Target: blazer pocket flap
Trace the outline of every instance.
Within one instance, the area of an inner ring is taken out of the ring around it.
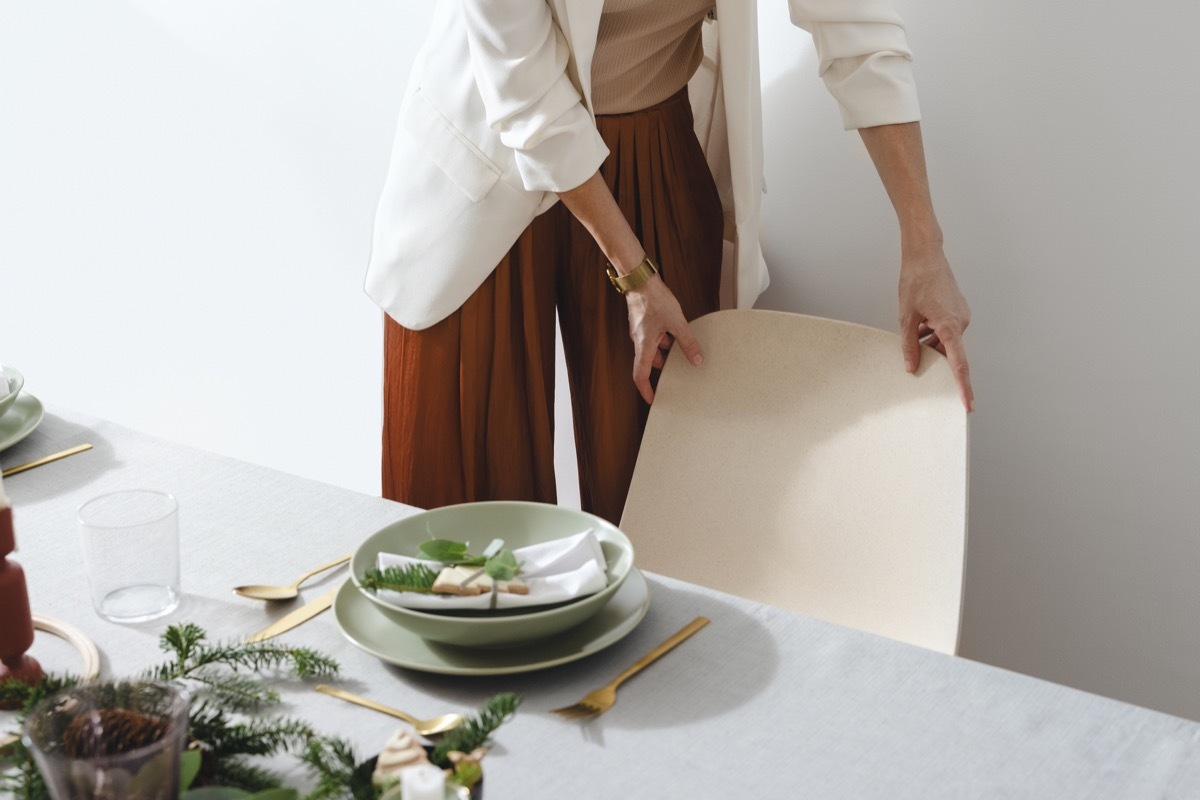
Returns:
[[[484,198],[501,175],[500,169],[443,114],[421,91],[417,90],[411,97],[405,108],[403,117],[405,126],[424,146],[428,155],[447,176],[474,202],[478,202]]]

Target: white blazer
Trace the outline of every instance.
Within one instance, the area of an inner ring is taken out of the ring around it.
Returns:
[[[579,186],[597,170],[608,152],[595,127],[591,101],[591,68],[603,0],[438,0],[429,37],[417,57],[401,110],[390,167],[378,208],[365,288],[369,296],[400,324],[413,330],[429,327],[457,309],[484,280],[534,217],[557,202],[557,192]],[[697,133],[718,184],[726,212],[725,304],[749,308],[768,283],[758,239],[762,187],[761,102],[757,40],[757,8],[754,0],[716,0],[715,20],[704,23],[705,59],[689,86]],[[825,83],[839,103],[846,129],[914,121],[920,118],[903,25],[890,0],[789,0],[792,22],[812,33]]]

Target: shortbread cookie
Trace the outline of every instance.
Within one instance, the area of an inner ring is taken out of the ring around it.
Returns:
[[[459,595],[475,595],[491,592],[494,581],[480,567],[455,566],[444,568],[439,574],[432,587],[432,592]],[[516,594],[528,594],[528,586],[515,577],[513,580],[499,582],[496,587],[498,591]]]

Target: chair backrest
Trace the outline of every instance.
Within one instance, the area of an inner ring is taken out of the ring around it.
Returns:
[[[897,335],[859,325],[782,312],[742,310],[714,312],[691,323],[705,351],[705,365],[696,369],[677,356],[669,357],[659,381],[620,526],[634,542],[638,567],[946,653],[956,653],[961,615],[967,515],[968,421],[945,357],[926,348],[916,376],[905,372]]]

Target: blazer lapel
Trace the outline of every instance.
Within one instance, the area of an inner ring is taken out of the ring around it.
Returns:
[[[568,73],[583,97],[586,107],[592,111],[591,94],[591,69],[596,43],[600,18],[603,8],[603,0],[552,0],[551,4],[560,28],[566,37],[572,54],[568,67]]]

